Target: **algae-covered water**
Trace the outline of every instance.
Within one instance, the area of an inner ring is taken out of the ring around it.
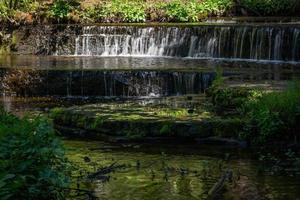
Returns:
[[[234,149],[226,147],[222,147],[195,145],[177,145],[167,144],[161,145],[147,144],[114,144],[96,141],[85,141],[65,140],[68,158],[82,168],[91,173],[97,171],[98,168],[111,165],[118,166],[113,173],[109,173],[90,182],[80,182],[81,186],[93,190],[96,196],[102,199],[113,200],[117,199],[128,200],[141,199],[145,200],[150,199],[177,200],[207,199],[209,191],[223,174],[225,170],[229,169],[233,171],[233,183],[229,184],[229,189],[222,192],[222,199],[239,199],[241,194],[251,199],[297,199],[300,195],[299,187],[300,181],[298,177],[282,177],[268,174],[261,172],[259,163],[251,159],[251,153],[241,149]]]

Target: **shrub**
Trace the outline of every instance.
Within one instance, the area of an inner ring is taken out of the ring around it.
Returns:
[[[231,0],[210,0],[204,1],[194,0],[188,1],[182,0],[160,1],[140,1],[136,1],[130,0],[125,2],[120,0],[114,0],[110,1],[105,1],[98,4],[97,6],[86,9],[86,13],[85,16],[89,19],[94,19],[94,21],[103,22],[143,22],[147,20],[154,21],[152,20],[165,21],[188,22],[195,22],[208,15],[220,15],[224,13],[232,4]]]
[[[9,15],[9,11],[5,4],[4,4],[0,2],[0,20],[7,19]]]
[[[196,22],[200,20],[200,19],[209,15],[220,15],[224,13],[227,9],[231,8],[232,2],[231,0],[210,0],[202,1],[194,0],[188,1],[178,0],[174,0],[169,2],[158,4],[161,9],[165,10],[165,12],[168,18],[170,18],[170,21],[191,22]]]
[[[25,118],[23,119],[19,119],[1,110],[0,113],[0,166],[1,170],[0,175],[0,199],[64,199],[65,194],[63,189],[69,185],[69,173],[66,160],[64,156],[64,150],[60,141],[56,138],[51,124],[45,119],[38,119],[30,120]]]
[[[300,113],[300,81],[294,81],[291,85],[286,91],[278,92],[267,93],[256,99],[252,99],[245,103],[244,105],[248,120],[248,124],[246,132],[246,137],[250,138],[254,138],[254,141],[258,143],[264,143],[274,141],[286,140],[291,140],[297,137],[297,132],[299,131]]]
[[[1,0],[0,3],[0,16],[7,14],[5,15],[13,14],[13,12],[17,10],[27,12],[29,12],[36,9],[39,3],[33,0]]]
[[[203,3],[199,5],[201,10],[205,10],[205,12],[211,15],[221,15],[223,14],[232,8],[233,4],[232,0],[205,0],[207,1],[203,1]]]
[[[111,0],[113,1],[109,1],[102,3],[99,4],[93,8],[92,8],[87,11],[88,17],[94,19],[95,21],[102,22],[144,22],[146,19],[145,7],[142,2],[136,1],[128,1],[124,2],[120,0]]]
[[[300,2],[297,0],[241,0],[240,2],[242,7],[246,8],[251,12],[255,14],[264,15],[272,15],[285,14],[283,15],[292,14],[295,10],[298,5],[299,7]]]
[[[197,10],[197,2],[194,0],[193,0],[189,2],[184,2],[180,0],[175,0],[167,3],[162,3],[160,6],[161,9],[164,9],[167,16],[167,17],[171,19],[171,21],[179,21],[184,22],[193,21],[198,21],[199,18]]]
[[[79,2],[78,4],[77,0],[55,0],[53,4],[50,8],[50,16],[51,16],[58,19],[64,19],[68,18],[70,12],[78,6],[79,6]]]

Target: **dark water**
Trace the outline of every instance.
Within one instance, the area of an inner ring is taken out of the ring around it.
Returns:
[[[278,84],[282,81],[289,80],[299,76],[300,68],[298,64],[293,64],[282,62],[252,62],[238,61],[232,62],[223,60],[211,60],[156,58],[111,57],[85,57],[21,56],[4,56],[0,58],[0,76],[1,80],[0,93],[8,95],[23,96],[49,96],[72,97],[154,97],[175,95],[196,94],[203,93],[211,84],[215,77],[217,68],[221,69],[228,82],[232,84],[258,84],[273,83]]]
[[[259,173],[259,163],[250,159],[251,153],[244,150],[210,146],[158,145],[145,145],[147,146],[134,145],[127,147],[102,142],[82,141],[74,141],[66,140],[65,142],[68,148],[68,157],[83,168],[93,173],[93,167],[84,162],[84,157],[88,156],[95,165],[103,166],[107,166],[115,162],[120,165],[125,164],[127,168],[118,170],[114,173],[110,174],[110,178],[108,182],[97,181],[94,185],[85,185],[89,188],[95,188],[96,195],[103,199],[107,199],[111,200],[116,199],[132,200],[151,199],[176,199],[180,200],[201,199],[207,199],[209,190],[217,181],[223,173],[222,170],[229,168],[234,171],[235,176],[239,173],[243,177],[247,177],[246,185],[249,190],[253,189],[259,192],[263,196],[269,199],[297,199],[300,194],[300,180],[296,177],[290,177],[270,176],[263,173]],[[229,191],[221,199],[239,199],[238,195]],[[231,159],[228,162],[224,160],[229,154]]]
[[[84,104],[109,101],[122,102],[122,98],[130,98],[134,101],[142,99],[159,103],[162,97],[169,98],[174,104],[174,96],[179,97],[186,95],[200,95],[210,86],[216,75],[217,69],[221,69],[228,85],[253,85],[271,89],[282,88],[288,80],[299,77],[300,73],[300,65],[296,62],[272,61],[264,62],[237,60],[233,61],[220,59],[215,60],[205,59],[154,58],[148,57],[73,57],[39,56],[1,56],[0,61],[0,90],[1,98],[0,103],[8,110],[15,112],[21,112],[41,109],[45,110],[57,106],[70,106],[74,104]],[[101,199],[129,199],[171,199],[206,199],[209,190],[223,173],[222,169],[230,168],[248,177],[246,182],[261,193],[271,199],[296,199],[300,196],[299,189],[300,185],[299,178],[291,177],[270,176],[266,174],[258,174],[259,168],[258,162],[250,159],[252,154],[234,149],[228,150],[218,147],[190,146],[159,146],[155,145],[145,146],[134,145],[130,147],[122,147],[102,142],[80,141],[66,141],[69,158],[88,171],[93,172],[97,166],[106,166],[114,162],[127,165],[125,169],[121,169],[110,175],[110,181],[103,183],[99,181],[82,184],[89,189],[93,189]],[[234,192],[230,192],[222,198],[233,199]],[[83,159],[87,155],[93,162],[86,164]],[[223,161],[229,154],[233,155],[229,162]],[[136,167],[139,162],[140,168]]]

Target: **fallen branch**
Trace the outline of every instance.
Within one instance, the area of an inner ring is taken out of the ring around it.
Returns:
[[[214,185],[210,190],[209,189],[208,195],[210,199],[214,199],[220,192],[224,187],[226,182],[227,181],[231,179],[232,175],[232,171],[230,170],[226,170],[226,171]]]

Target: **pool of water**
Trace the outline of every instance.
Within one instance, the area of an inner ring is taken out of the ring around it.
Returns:
[[[199,59],[156,57],[98,57],[46,56],[0,56],[0,102],[6,109],[15,113],[22,113],[26,111],[41,110],[46,111],[53,107],[100,102],[122,102],[124,98],[130,98],[134,101],[144,99],[148,101],[160,103],[162,98],[170,98],[170,102],[174,104],[176,98],[188,95],[202,95],[211,84],[215,77],[217,68],[221,69],[229,85],[254,85],[266,87],[272,89],[285,85],[286,81],[299,77],[300,73],[299,62],[242,60],[234,59]],[[112,144],[99,141],[79,141],[65,140],[68,157],[81,168],[91,173],[101,166],[107,166],[113,163],[118,166],[123,166],[97,180],[91,181],[84,180],[79,184],[84,188],[91,189],[99,198],[109,200],[156,199],[173,200],[207,199],[210,190],[227,169],[233,170],[235,177],[242,177],[240,180],[236,179],[237,188],[230,184],[228,191],[222,192],[222,199],[240,199],[239,194],[244,196],[247,192],[245,188],[251,188],[251,195],[272,199],[297,199],[300,195],[300,179],[295,177],[288,177],[272,176],[261,172],[258,161],[252,160],[253,153],[238,149],[230,149],[221,147],[196,145],[168,145]]]
[[[179,71],[211,71],[220,66],[225,72],[247,72],[249,73],[266,71],[271,70],[276,70],[275,73],[282,71],[297,70],[300,66],[300,62],[292,61],[264,60],[238,59],[230,58],[232,59],[220,58],[187,58],[148,56],[45,56],[23,55],[0,55],[0,68],[8,68],[48,70],[103,70],[101,71],[110,70],[151,70],[168,71],[172,70]]]
[[[168,58],[156,57],[86,57],[32,56],[2,56],[0,59],[0,93],[6,96],[39,97],[37,96],[82,97],[155,97],[192,94],[201,94],[209,87],[214,79],[217,69],[221,70],[226,79],[229,84],[266,84],[277,85],[284,81],[299,77],[300,69],[298,63],[276,62],[254,62],[201,59]]]
[[[247,197],[247,192],[246,188],[251,191],[252,199],[297,199],[300,195],[300,179],[296,177],[289,177],[271,176],[260,171],[259,163],[251,159],[252,152],[244,150],[212,146],[192,145],[166,145],[114,144],[102,142],[65,140],[67,148],[67,154],[70,160],[74,162],[79,166],[93,173],[98,166],[107,166],[113,164],[126,166],[113,172],[115,173],[106,174],[109,178],[105,181],[97,180],[83,186],[93,190],[98,197],[109,200],[120,199],[128,200],[137,199],[152,199],[186,200],[195,199],[207,199],[209,191],[223,174],[225,169],[229,169],[233,170],[233,177],[236,187],[232,186],[234,183],[230,184],[229,190],[224,192],[222,199],[240,199],[240,193]],[[85,156],[89,158],[89,162],[84,161]],[[233,189],[241,187],[244,185],[244,189]]]

